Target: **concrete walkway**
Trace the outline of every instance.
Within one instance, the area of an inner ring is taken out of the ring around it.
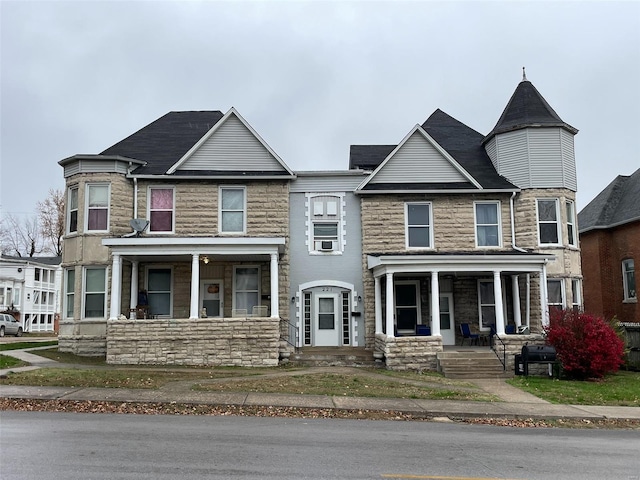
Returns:
[[[619,407],[552,404],[509,385],[502,379],[476,379],[466,381],[475,385],[485,392],[497,396],[502,401],[494,402],[408,399],[404,398],[380,398],[263,393],[222,393],[191,390],[193,384],[202,382],[201,380],[172,382],[157,390],[98,388],[46,387],[0,385],[0,398],[88,401],[137,402],[244,406],[260,406],[379,411],[391,411],[429,418],[433,417],[466,418],[482,417],[524,419],[546,419],[599,420],[603,419],[640,420],[640,407]],[[0,370],[0,376],[13,372],[31,370],[43,367],[66,366],[23,350],[8,350],[1,353],[29,362],[31,366]],[[272,372],[261,376],[299,375],[305,373],[356,371],[364,375],[364,370],[345,367],[323,367],[299,371]],[[388,381],[395,377],[383,376]],[[233,381],[233,379],[215,380],[218,381]],[[375,377],[382,375],[371,372]]]

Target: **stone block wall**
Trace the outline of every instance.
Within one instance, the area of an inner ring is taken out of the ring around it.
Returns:
[[[515,354],[521,354],[523,345],[545,345],[545,341],[542,335],[538,334],[531,334],[529,335],[503,335],[499,337],[505,345],[506,357],[506,370],[509,372],[514,372]],[[529,367],[530,374],[546,373],[547,369],[547,364],[534,364]],[[502,345],[499,341],[494,340],[495,349],[500,357],[502,354]]]
[[[256,317],[248,318],[226,318],[222,320],[203,319],[193,320],[161,320],[109,321],[107,328],[107,364],[215,366],[249,366],[254,367],[277,366],[279,359],[279,319]]]
[[[442,341],[441,337],[426,336],[406,337],[390,337],[384,334],[377,334],[375,337],[375,347],[374,352],[379,352],[383,354],[387,370],[394,370],[437,371],[437,353],[443,351]]]

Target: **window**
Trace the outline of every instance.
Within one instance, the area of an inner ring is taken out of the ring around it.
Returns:
[[[246,309],[247,313],[251,314],[254,306],[260,305],[260,271],[259,267],[249,266],[237,266],[234,270],[234,288],[233,309]]]
[[[554,199],[537,200],[538,214],[538,223],[539,243],[543,245],[547,244],[558,245],[560,236],[559,233],[558,210],[558,201]]]
[[[479,326],[480,330],[489,330],[491,326],[495,327],[496,321],[496,312],[494,288],[493,280],[478,280],[479,316]]]
[[[311,229],[310,233],[309,252],[342,252],[342,235],[344,234],[341,221],[344,213],[341,207],[342,201],[340,196],[332,194],[324,194],[312,196],[308,198],[309,206],[307,210],[310,218],[309,224]]]
[[[74,316],[75,287],[75,270],[69,269],[65,271],[65,297],[64,299],[65,303],[64,310],[65,314],[65,318],[73,318]]]
[[[572,308],[575,312],[581,310],[582,305],[581,298],[581,283],[580,279],[571,279],[572,289]]]
[[[575,223],[575,205],[573,201],[567,201],[566,204],[567,226],[568,242],[569,246],[577,246],[576,232]]]
[[[84,291],[84,318],[104,318],[106,310],[106,268],[101,267],[97,268],[85,268]]]
[[[87,231],[108,231],[109,209],[109,185],[87,185]]]
[[[549,311],[556,310],[562,310],[565,304],[564,297],[564,283],[562,279],[547,279],[547,303],[549,307]]]
[[[432,225],[431,203],[407,203],[405,206],[405,211],[406,229],[405,233],[408,248],[432,248],[432,239],[433,233],[431,225]]]
[[[475,203],[476,242],[477,247],[496,247],[500,246],[501,234],[500,236],[499,202]]]
[[[634,259],[627,259],[622,262],[623,277],[624,299],[626,301],[633,300],[637,300],[634,263]]]
[[[174,232],[174,188],[165,188],[149,187],[149,194],[150,199],[149,204],[149,218],[150,222],[149,229],[150,232]]]
[[[335,329],[335,312],[334,307],[335,303],[333,297],[319,297],[318,300],[318,328],[321,330],[331,330]]]
[[[68,192],[68,206],[67,229],[67,233],[76,233],[78,229],[78,187],[76,186],[70,188]]]
[[[246,229],[246,217],[245,212],[246,208],[245,195],[245,187],[220,187],[220,224],[219,228],[221,233],[244,233]]]
[[[172,270],[169,268],[149,268],[147,276],[147,298],[151,315],[171,316],[172,311],[171,300]]]

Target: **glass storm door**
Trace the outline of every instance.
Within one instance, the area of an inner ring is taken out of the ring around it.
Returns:
[[[455,325],[453,313],[453,294],[449,293],[447,294],[440,294],[439,298],[440,318],[440,328],[442,337],[443,345],[455,345],[455,330],[454,325]]]
[[[419,298],[418,292],[419,284],[417,281],[405,281],[403,282],[396,282],[395,287],[395,302],[396,324],[397,334],[415,335],[417,320],[420,315],[420,310],[418,302]]]
[[[340,341],[341,324],[339,313],[339,299],[338,295],[325,295],[315,295],[314,336],[314,346],[340,346]]]
[[[200,295],[199,316],[214,317],[223,317],[223,284],[222,280],[202,280],[200,287]]]

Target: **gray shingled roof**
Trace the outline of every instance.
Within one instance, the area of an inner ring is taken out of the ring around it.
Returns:
[[[537,90],[529,80],[523,80],[518,85],[497,123],[490,133],[485,138],[484,143],[497,134],[532,126],[537,126],[550,127],[554,126],[564,128],[574,134],[579,131],[575,128],[563,121]]]
[[[61,256],[32,257],[25,257],[13,256],[2,254],[0,258],[6,261],[11,261],[27,263],[37,263],[41,265],[57,266],[61,264],[62,258]]]
[[[148,163],[134,170],[136,175],[146,175],[163,174],[185,154],[194,145],[223,117],[223,113],[219,111],[183,111],[179,112],[170,112],[139,130],[128,137],[103,151],[100,155],[114,155],[141,160]]]
[[[497,173],[482,144],[484,136],[441,110],[437,109],[423,124],[422,128],[445,150],[475,179],[486,189],[500,189],[513,190],[518,188]],[[392,152],[396,145],[352,145],[350,151],[350,169],[359,168],[373,170]],[[413,178],[413,184],[403,184],[402,187],[409,189],[476,188],[471,184],[442,185],[420,182],[418,178]],[[384,189],[384,185],[368,184],[364,190]],[[400,187],[396,184],[390,189],[397,189]]]
[[[619,175],[604,189],[583,209],[578,213],[578,224],[580,234],[596,229],[603,229],[610,228],[635,221],[640,221],[640,168],[630,176]]]

